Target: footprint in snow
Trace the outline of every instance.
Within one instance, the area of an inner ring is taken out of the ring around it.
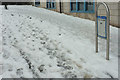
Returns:
[[[16,74],[20,76],[24,75],[23,74],[23,68],[19,68],[18,70],[17,68]]]
[[[29,19],[32,19],[32,17],[29,17]]]
[[[11,14],[11,16],[14,16],[14,14]]]
[[[59,34],[60,37],[62,34]]]
[[[43,64],[39,66],[38,69],[41,73],[42,72],[45,70],[44,66],[46,65]]]
[[[61,63],[59,60],[57,66],[60,67],[64,68],[66,70],[72,70],[74,68],[72,66],[68,65],[67,66],[65,62],[64,64],[61,60]]]
[[[63,73],[61,73],[64,78],[77,78],[77,75],[76,75],[70,71]]]
[[[4,59],[8,59],[10,55],[10,53],[8,51],[4,50],[3,51],[3,55],[2,55]]]
[[[84,63],[86,63],[86,61],[82,58],[79,59]]]
[[[13,71],[13,66],[10,64],[3,64],[2,70],[4,71],[2,72],[9,71]]]

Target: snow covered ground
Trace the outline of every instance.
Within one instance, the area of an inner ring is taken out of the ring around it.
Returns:
[[[106,53],[105,44],[105,40],[101,39],[99,39],[99,53],[95,53],[95,22],[93,21],[88,20],[70,16],[63,14],[59,14],[59,13],[40,8],[38,8],[30,6],[8,6],[9,10],[5,10],[3,6],[0,6],[0,10],[2,10],[0,14],[0,29],[1,31],[0,36],[2,36],[0,39],[0,45],[2,46],[0,51],[0,69],[2,65],[0,77],[7,78],[21,78],[19,77],[26,78],[118,78],[118,29],[114,27],[110,27],[111,31],[110,40],[110,59],[108,62],[105,58]]]

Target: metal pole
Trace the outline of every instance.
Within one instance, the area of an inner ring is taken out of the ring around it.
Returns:
[[[61,8],[61,0],[60,0],[59,4],[60,6],[60,13],[62,13]]]
[[[109,8],[105,2],[102,2],[98,3],[98,4],[96,8],[96,52],[98,52],[98,41],[97,28],[97,19],[98,13],[98,9],[100,5],[104,5],[105,9],[106,7],[106,11],[107,15],[106,13],[107,19],[107,37],[106,50],[106,60],[109,60],[109,41],[110,37],[109,39],[110,35],[110,30],[109,26],[110,22],[110,12]]]
[[[109,60],[109,48],[110,36],[110,27],[109,29],[110,21],[110,11],[108,6],[106,4],[107,12],[107,43],[106,56],[106,60]]]
[[[96,53],[98,53],[98,40],[97,27],[97,15],[98,17],[97,13],[98,15],[97,10],[98,10],[96,6],[96,13],[95,11],[96,16],[95,21],[95,27],[96,39]]]

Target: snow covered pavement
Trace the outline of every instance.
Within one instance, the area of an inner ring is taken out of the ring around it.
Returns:
[[[2,18],[2,22],[0,22],[1,27],[2,31],[2,39],[0,42],[2,51],[0,54],[0,62],[2,62],[2,77],[5,78],[21,78],[19,77],[26,78],[117,78],[118,76],[118,29],[114,27],[111,27],[111,39],[110,44],[111,42],[110,57],[110,61],[105,60],[105,40],[100,39],[99,44],[99,52],[97,55],[95,52],[95,25],[94,21],[91,21],[66,15],[65,14],[61,14],[51,11],[44,9],[34,7],[30,6],[8,6],[9,10],[5,10],[3,6],[0,6],[1,11],[0,15]]]

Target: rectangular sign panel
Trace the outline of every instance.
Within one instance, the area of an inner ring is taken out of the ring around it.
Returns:
[[[97,31],[98,37],[103,38],[105,38],[106,40],[107,36],[107,31],[106,26],[107,22],[106,24],[106,18],[107,20],[106,16],[98,16],[97,19]]]

